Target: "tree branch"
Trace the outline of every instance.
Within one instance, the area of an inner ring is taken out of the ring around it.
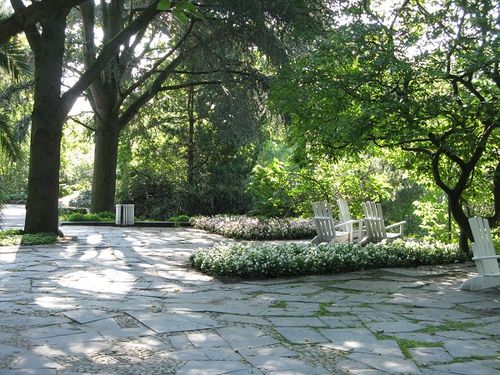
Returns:
[[[184,88],[193,87],[203,85],[221,84],[224,82],[220,80],[211,80],[209,81],[204,81],[188,82],[175,85],[163,86],[158,90],[158,92],[163,91],[167,91],[179,89]]]
[[[128,95],[129,95],[140,86],[149,78],[155,73],[157,68],[170,57],[173,53],[179,49],[182,44],[187,38],[193,29],[194,24],[194,20],[192,20],[188,28],[180,40],[174,45],[170,51],[169,51],[152,66],[152,68],[141,77],[132,85],[122,93],[122,96],[120,100],[118,105],[121,105]]]
[[[141,28],[146,27],[158,12],[156,8],[157,6],[158,0],[154,0],[149,7],[148,7],[131,23],[105,45],[94,62],[82,75],[75,85],[62,96],[62,113],[67,114],[76,100],[81,94],[96,78],[122,44],[132,35],[138,32]]]
[[[33,3],[26,7],[21,0],[11,0],[11,3],[15,11],[11,16],[0,22],[0,45],[6,43],[12,37],[35,26],[39,22],[50,18],[59,12],[60,12],[61,8],[70,8],[81,3],[86,0],[45,0]]]

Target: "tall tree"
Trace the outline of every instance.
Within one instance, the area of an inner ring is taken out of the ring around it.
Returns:
[[[241,54],[255,53],[251,48],[258,48],[276,63],[282,62],[287,51],[278,34],[289,35],[291,30],[296,30],[307,25],[312,27],[314,23],[313,13],[318,21],[325,8],[322,1],[308,4],[298,0],[285,5],[274,1],[251,2],[209,0],[196,3],[197,7],[188,2],[178,2],[175,6],[176,19],[161,20],[168,26],[149,35],[143,33],[129,47],[117,52],[105,71],[92,85],[89,95],[96,115],[94,172],[93,176],[92,211],[110,211],[114,205],[117,151],[120,133],[158,93],[202,85],[222,83],[220,72],[226,73],[224,79],[232,80],[243,75],[248,79],[257,77],[252,67],[245,66],[233,53],[230,59],[222,46],[239,45]],[[100,6],[101,24],[104,29],[104,39],[111,37],[123,27],[123,21],[132,9],[124,10],[124,1],[116,0]],[[96,49],[94,44],[95,6],[89,4],[81,8],[85,26],[86,63],[91,63]],[[158,34],[173,41],[168,49],[163,46],[158,54],[158,44],[153,41]],[[194,71],[185,67],[193,67],[191,61],[201,59],[206,64],[197,64]],[[147,65],[140,63],[145,58],[154,62]],[[138,46],[143,47],[137,55],[134,51]],[[196,22],[197,17],[202,18],[204,22]],[[141,39],[146,47],[138,45]],[[269,25],[275,25],[273,30]]]
[[[319,45],[313,57],[300,60],[275,88],[275,97],[279,107],[293,114],[292,134],[302,154],[317,153],[337,156],[343,153],[357,152],[373,145],[407,150],[408,166],[429,174],[448,197],[452,216],[461,229],[461,246],[467,248],[467,239],[472,240],[463,198],[474,182],[474,176],[486,168],[490,176],[489,186],[482,186],[482,191],[490,197],[491,207],[489,220],[492,227],[498,225],[500,218],[500,108],[498,99],[500,92],[498,15],[500,11],[500,5],[494,1],[466,2],[453,0],[444,2],[402,1],[388,14],[373,9],[369,2],[360,1],[357,7],[350,7],[349,24],[335,31],[329,42]]]
[[[25,228],[26,233],[45,232],[58,233],[58,203],[60,152],[62,129],[65,118],[76,100],[81,94],[100,73],[115,51],[152,20],[157,13],[157,1],[150,2],[126,28],[103,46],[99,55],[72,87],[63,93],[61,84],[63,73],[63,64],[65,48],[66,19],[75,1],[58,1],[59,6],[54,6],[54,0],[44,0],[27,7],[22,0],[10,0],[15,13],[6,20],[0,23],[0,30],[4,30],[11,20],[22,19],[34,5],[49,10],[40,17],[35,17],[35,21],[21,24],[34,56],[35,77],[34,102],[31,133],[27,209]]]

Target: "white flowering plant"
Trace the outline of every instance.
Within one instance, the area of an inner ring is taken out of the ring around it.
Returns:
[[[351,243],[323,244],[318,245],[306,244],[262,244],[242,243],[220,244],[208,249],[198,249],[191,255],[190,260],[192,267],[204,273],[217,277],[264,278],[335,273],[386,267],[410,267],[424,265],[443,264],[467,261],[467,255],[456,246],[439,243],[415,242],[407,242],[398,240],[391,243],[380,243],[363,246]]]
[[[191,218],[190,222],[196,228],[205,230],[228,237],[237,239],[254,240],[289,239],[302,239],[313,238],[316,233],[312,219],[286,218],[273,218],[251,217],[243,215],[214,215],[216,216],[206,217],[202,216]]]

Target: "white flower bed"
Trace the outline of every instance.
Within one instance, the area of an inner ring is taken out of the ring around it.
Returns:
[[[191,219],[191,223],[195,228],[202,229],[228,237],[239,239],[254,240],[287,239],[302,239],[313,238],[316,234],[313,222],[309,219],[298,219],[294,218],[288,219],[280,219],[274,218],[270,219],[251,217],[240,215],[217,215],[210,217],[196,217]]]
[[[246,278],[264,278],[290,276],[335,273],[385,267],[403,267],[460,262],[466,260],[467,256],[456,246],[437,243],[410,243],[399,240],[389,244],[381,243],[363,246],[356,244],[345,243],[328,245],[288,244],[247,244],[237,243],[217,245],[209,249],[200,249],[195,251],[190,258],[191,264],[194,268],[204,273],[215,276],[228,276]]]

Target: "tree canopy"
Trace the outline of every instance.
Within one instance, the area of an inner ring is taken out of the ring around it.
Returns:
[[[297,154],[306,159],[313,155],[328,155],[335,157],[359,152],[374,146],[402,149],[407,152],[407,168],[417,168],[422,173],[431,175],[436,185],[448,195],[453,215],[465,233],[471,238],[463,205],[466,191],[481,182],[483,192],[490,195],[490,224],[496,226],[500,217],[500,146],[499,97],[500,93],[498,19],[499,5],[495,2],[472,3],[456,1],[434,2],[404,1],[389,14],[378,12],[365,3],[349,11],[347,23],[331,32],[327,38],[318,42],[314,52],[296,60],[289,69],[282,72],[274,87],[274,100],[279,109],[292,114],[291,141],[298,145]],[[490,181],[485,184],[480,175],[489,176]]]

